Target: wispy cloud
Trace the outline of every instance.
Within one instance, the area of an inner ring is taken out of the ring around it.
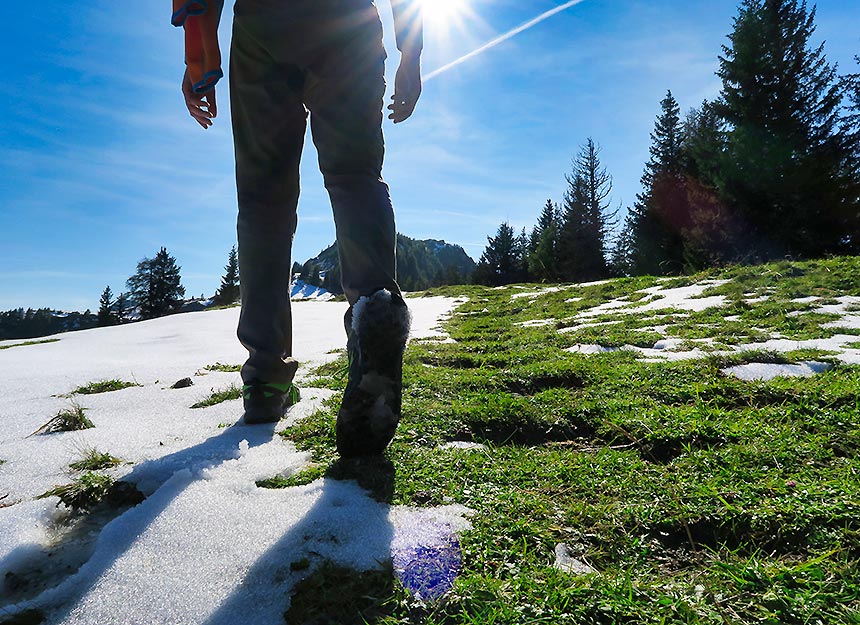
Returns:
[[[464,63],[473,58],[478,56],[525,31],[561,12],[584,2],[586,0],[571,0],[559,6],[547,11],[507,32],[497,37],[476,49],[441,67],[428,73],[424,76],[424,80],[428,82],[455,67]]]

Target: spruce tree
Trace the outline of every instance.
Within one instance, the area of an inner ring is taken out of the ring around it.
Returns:
[[[176,261],[163,246],[154,258],[145,258],[138,262],[136,273],[128,279],[126,283],[131,299],[139,309],[141,319],[149,319],[166,315],[178,311],[182,304],[186,289],[181,284],[180,267],[176,265]]]
[[[113,306],[113,313],[117,324],[121,324],[124,323],[129,312],[130,302],[130,294],[123,292],[117,296]]]
[[[113,296],[110,286],[106,286],[100,298],[100,307],[97,314],[97,322],[99,327],[115,325],[116,321],[112,308],[114,303]]]
[[[558,270],[557,247],[559,228],[559,207],[549,198],[543,208],[536,225],[531,234],[529,242],[528,267],[530,278],[542,282],[549,282],[558,280]]]
[[[843,131],[846,137],[848,151],[851,155],[846,168],[848,175],[853,182],[853,193],[848,192],[855,197],[860,197],[860,71],[842,78],[847,98],[847,106],[843,122]],[[855,61],[860,65],[860,56],[855,56]]]
[[[590,137],[582,147],[575,161],[572,173],[566,176],[568,187],[565,192],[561,210],[562,218],[557,247],[557,255],[561,280],[579,282],[599,279],[608,276],[606,257],[609,234],[613,224],[614,213],[610,209],[609,199],[612,189],[612,179],[599,160],[599,149]]]
[[[685,203],[679,200],[684,191],[683,176],[685,160],[683,148],[684,136],[680,116],[680,107],[669,90],[660,104],[661,110],[651,134],[650,158],[641,179],[643,189],[629,213],[631,240],[631,272],[638,275],[647,274],[657,275],[680,272],[683,266],[683,245],[681,232],[686,220]]]
[[[233,245],[228,255],[228,262],[224,269],[226,273],[222,277],[221,285],[215,295],[214,300],[214,304],[222,306],[229,305],[237,301],[240,295],[238,257],[236,245]]]
[[[624,226],[614,239],[609,255],[608,265],[610,277],[625,277],[631,275],[633,267],[632,262],[633,242],[632,220],[629,213],[624,222]]]
[[[515,282],[526,282],[530,280],[529,263],[528,264],[529,254],[529,245],[530,241],[525,226],[517,238],[516,245],[516,267],[512,281]]]
[[[334,266],[326,271],[322,283],[322,288],[331,293],[337,294],[342,293],[342,287],[341,283],[342,277],[340,264],[338,261]]]
[[[505,222],[500,225],[495,237],[487,237],[488,243],[480,259],[473,278],[474,283],[492,286],[499,286],[516,282],[521,261],[518,238],[509,223]]]
[[[831,252],[859,250],[856,229],[858,200],[850,195],[851,177],[845,166],[850,157],[839,119],[844,87],[824,55],[824,44],[811,48],[810,41],[815,31],[815,9],[807,10],[806,0],[742,0],[728,47],[724,45],[718,75],[724,84],[717,110],[728,125],[726,141],[727,156],[722,174],[722,195],[745,221],[745,229],[754,236],[751,253],[764,260],[788,254],[801,257],[816,256]]]

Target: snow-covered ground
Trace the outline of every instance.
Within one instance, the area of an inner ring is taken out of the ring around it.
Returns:
[[[335,297],[331,292],[321,287],[310,285],[301,280],[295,279],[290,286],[290,295],[292,300],[306,300],[329,301]]]
[[[467,525],[468,510],[455,506],[427,509],[394,508],[375,501],[354,483],[322,479],[303,487],[275,490],[256,488],[255,480],[293,473],[308,464],[308,456],[274,433],[275,426],[246,426],[239,422],[242,401],[232,401],[199,410],[189,407],[212,392],[240,382],[238,374],[205,371],[207,364],[240,364],[246,355],[234,335],[239,308],[172,316],[136,324],[57,335],[59,342],[0,349],[0,527],[0,617],[34,606],[48,613],[48,622],[102,625],[158,623],[265,624],[282,622],[292,586],[310,571],[292,571],[290,564],[307,558],[313,565],[325,559],[358,569],[370,569],[391,558],[396,569],[421,569],[420,554],[447,549]],[[113,474],[137,485],[147,500],[104,525],[88,531],[69,531],[54,497],[37,501],[35,496],[72,479],[67,465],[91,449],[109,453],[125,461]],[[306,379],[312,367],[335,357],[331,352],[344,346],[342,319],[346,303],[309,301],[294,303],[295,355],[301,362],[299,382]],[[439,318],[450,313],[456,301],[442,298],[409,299],[413,317],[413,337],[444,337],[437,328]],[[82,431],[34,436],[30,435],[73,401],[84,407],[95,428]],[[117,378],[141,385],[105,394],[67,396],[74,388],[90,382]],[[330,392],[303,387],[303,397],[287,417],[292,421],[308,416]],[[194,381],[189,388],[171,389],[171,384],[188,376]],[[31,598],[26,588],[45,585]]]
[[[742,344],[723,350],[707,350],[690,344],[706,347],[714,341],[707,339],[684,340],[671,336],[671,326],[664,324],[641,329],[663,334],[664,338],[658,341],[650,348],[627,345],[620,347],[609,347],[596,344],[578,344],[567,348],[571,353],[596,354],[625,350],[636,352],[645,362],[666,362],[703,358],[709,355],[729,355],[749,351],[765,351],[783,353],[805,349],[832,352],[834,358],[846,364],[860,364],[860,352],[857,335],[851,334],[837,334],[825,339],[791,340],[774,335],[766,341]],[[724,296],[703,296],[707,289],[727,283],[726,281],[710,280],[684,287],[668,288],[659,285],[639,291],[649,296],[632,302],[624,296],[583,311],[565,321],[574,323],[560,329],[561,333],[573,332],[586,328],[619,324],[620,320],[589,321],[595,318],[610,315],[621,316],[675,309],[674,318],[688,317],[689,313],[725,307],[728,302]],[[783,376],[810,376],[830,369],[822,363],[812,361],[791,365],[768,363],[755,363],[723,369],[724,373],[749,380],[765,380]],[[822,305],[812,308],[810,312],[837,315],[841,318],[822,324],[823,328],[860,329],[860,315],[855,312],[860,302],[860,296],[843,296],[835,299],[839,303]],[[525,327],[538,327],[557,320],[535,319],[517,323]],[[793,299],[795,303],[812,304],[821,299],[816,297]],[[748,304],[767,301],[767,297],[745,299]],[[512,299],[523,295],[514,293]],[[542,294],[526,294],[531,297]]]

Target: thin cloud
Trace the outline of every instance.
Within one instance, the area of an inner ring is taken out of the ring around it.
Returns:
[[[429,73],[423,77],[423,81],[427,82],[449,70],[464,63],[469,60],[493,48],[561,12],[584,2],[586,0],[571,0],[544,13],[499,36],[480,47],[441,67]]]

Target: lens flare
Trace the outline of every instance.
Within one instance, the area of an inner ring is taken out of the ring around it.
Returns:
[[[426,82],[463,63],[487,51],[546,20],[561,12],[584,2],[586,0],[570,0],[560,5],[547,11],[511,30],[495,38],[483,45],[453,61],[423,76],[423,80]],[[430,4],[440,0],[425,0],[424,7]],[[453,3],[465,4],[464,0],[447,0]]]

